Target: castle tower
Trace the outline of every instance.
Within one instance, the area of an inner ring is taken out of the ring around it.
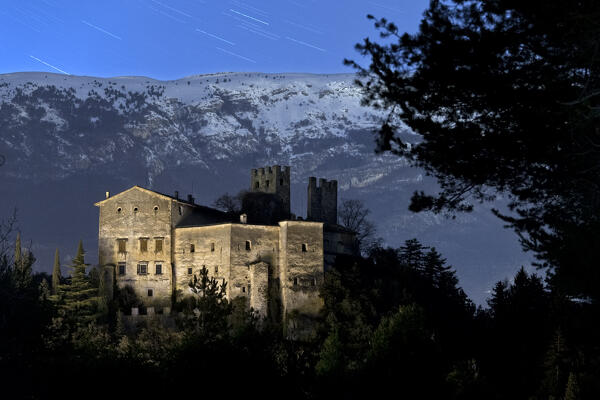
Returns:
[[[319,179],[319,184],[317,187],[317,178],[313,177],[310,177],[308,187],[307,220],[324,222],[331,224],[337,224],[337,180],[332,180],[328,181],[324,179]]]
[[[251,170],[251,192],[259,192],[275,194],[279,195],[283,202],[284,211],[289,217],[291,208],[290,205],[290,166],[285,166],[283,167],[276,165]]]

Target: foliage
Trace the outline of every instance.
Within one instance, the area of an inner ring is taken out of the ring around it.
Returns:
[[[57,303],[59,317],[64,319],[66,323],[74,328],[85,326],[94,321],[101,316],[101,310],[100,305],[102,300],[98,293],[98,287],[93,285],[91,279],[86,273],[86,265],[84,259],[84,252],[81,240],[78,246],[77,253],[71,264],[71,276],[65,284],[59,286],[59,292],[55,299]]]
[[[58,294],[59,287],[61,283],[62,275],[61,276],[60,260],[59,251],[57,247],[55,254],[53,269],[52,276],[52,292],[53,296]]]
[[[209,277],[208,270],[204,267],[200,270],[198,275],[195,274],[189,284],[190,289],[196,296],[186,299],[184,307],[184,312],[186,316],[183,322],[187,332],[204,341],[209,342],[222,340],[226,336],[229,329],[229,323],[228,318],[232,312],[232,307],[226,296],[226,289],[227,283],[218,281],[213,277]]]
[[[242,203],[242,197],[243,191],[237,195],[230,195],[228,192],[222,195],[214,201],[212,205],[216,208],[225,212],[236,215],[241,213]]]
[[[558,0],[526,2],[503,0],[433,0],[425,13],[417,34],[402,34],[397,26],[384,18],[374,19],[381,36],[381,44],[367,39],[356,47],[358,51],[372,60],[366,69],[351,60],[345,62],[357,68],[361,76],[359,83],[365,90],[364,104],[388,110],[389,114],[378,135],[378,148],[407,158],[437,178],[441,186],[440,194],[414,193],[411,210],[466,211],[473,209],[473,201],[495,200],[498,194],[508,197],[512,213],[505,215],[495,211],[520,237],[525,249],[534,251],[542,266],[550,267],[556,278],[554,282],[575,296],[600,297],[600,278],[595,263],[595,251],[600,245],[600,198],[596,195],[600,186],[599,114],[600,89],[598,45],[600,6],[598,2],[566,2]],[[423,141],[412,145],[402,138],[406,126],[419,134]]]

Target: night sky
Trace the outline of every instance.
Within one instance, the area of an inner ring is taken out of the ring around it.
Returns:
[[[341,63],[344,58],[360,59],[353,46],[365,37],[378,38],[372,22],[365,18],[368,13],[395,21],[402,31],[415,32],[422,13],[428,4],[427,0],[292,0],[241,0],[219,1],[197,0],[0,0],[0,73],[27,71],[44,71],[93,76],[144,76],[168,80],[196,74],[231,71],[334,73],[353,71]]]

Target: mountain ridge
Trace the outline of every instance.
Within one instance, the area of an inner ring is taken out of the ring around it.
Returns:
[[[109,189],[113,193],[136,184],[169,193],[184,188],[202,203],[209,204],[222,193],[246,189],[250,168],[278,164],[292,165],[292,212],[304,216],[308,175],[338,180],[341,198],[358,198],[366,202],[382,237],[394,247],[406,239],[417,236],[425,245],[434,245],[456,266],[463,287],[480,304],[494,281],[511,276],[515,269],[530,259],[520,251],[515,237],[484,208],[478,207],[474,213],[458,215],[454,220],[427,213],[411,215],[406,208],[414,190],[436,191],[434,180],[402,158],[387,154],[374,154],[374,135],[384,116],[382,112],[361,106],[362,91],[354,84],[355,74],[226,73],[192,76],[170,81],[160,81],[144,77],[97,78],[39,72],[0,74],[0,154],[7,156],[0,175],[6,183],[0,204],[6,208],[13,203],[24,209],[22,229],[31,231],[40,255],[49,265],[52,243],[41,234],[40,220],[59,226],[73,209],[77,209],[76,222],[67,222],[55,244],[65,248],[67,235],[84,231],[92,253],[95,248],[93,231],[98,226],[92,217],[91,205]],[[48,216],[35,200],[39,195],[53,200],[56,216]],[[405,128],[401,133],[404,140],[417,144],[419,137]],[[61,201],[62,197],[74,193],[78,202]]]

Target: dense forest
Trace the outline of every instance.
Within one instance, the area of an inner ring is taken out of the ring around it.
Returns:
[[[325,305],[311,339],[294,340],[284,337],[281,314],[258,319],[241,299],[226,300],[224,285],[209,278],[205,269],[189,283],[196,296],[177,302],[171,317],[154,316],[127,323],[122,312],[138,303],[131,291],[115,288],[112,298],[95,267],[86,265],[82,243],[70,265],[61,265],[58,250],[52,275],[33,272],[34,255],[22,246],[20,236],[8,243],[15,234],[10,223],[3,224],[0,269],[0,347],[3,390],[12,394],[11,398],[64,398],[136,395],[151,398],[173,395],[196,396],[204,395],[303,398],[353,398],[392,393],[401,398],[512,399],[586,399],[599,393],[598,329],[592,321],[596,307],[586,302],[572,301],[536,275],[520,270],[512,281],[497,282],[486,308],[475,307],[459,286],[455,273],[440,253],[412,238],[396,249],[371,246],[365,256],[339,258],[327,272],[321,292]]]

